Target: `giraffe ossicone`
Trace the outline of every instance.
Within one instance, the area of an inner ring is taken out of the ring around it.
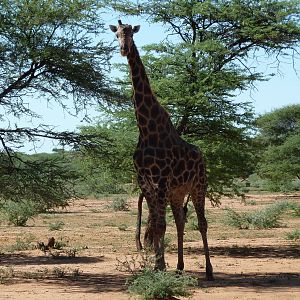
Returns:
[[[207,223],[205,217],[205,196],[207,187],[204,160],[202,154],[197,147],[186,142],[180,137],[172,123],[169,114],[160,104],[152,91],[146,72],[138,51],[133,40],[133,35],[139,31],[140,27],[123,24],[119,19],[118,26],[110,25],[110,29],[115,33],[119,42],[121,55],[127,57],[133,86],[133,100],[139,133],[139,140],[133,158],[139,185],[148,205],[149,211],[149,224],[153,239],[153,243],[156,260],[155,267],[163,271],[166,267],[164,253],[164,237],[166,229],[166,206],[170,203],[176,224],[178,243],[178,257],[177,270],[184,270],[183,251],[183,240],[185,220],[183,206],[185,194],[190,194],[197,215],[200,233],[201,233],[206,261],[206,276],[207,280],[213,280],[213,270],[211,265],[207,240]]]

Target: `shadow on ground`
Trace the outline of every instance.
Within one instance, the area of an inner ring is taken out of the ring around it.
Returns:
[[[34,282],[38,281],[41,284],[52,286],[54,288],[68,288],[68,293],[79,293],[77,292],[92,293],[126,292],[127,288],[125,284],[129,275],[119,272],[114,273],[105,272],[105,269],[101,269],[100,263],[99,273],[91,273],[85,272],[75,275],[68,275],[60,277],[51,276],[47,276],[40,278],[30,278],[17,275],[6,283],[10,284]],[[246,273],[236,274],[215,272],[215,281],[209,282],[204,280],[204,272],[187,271],[188,274],[195,276],[199,279],[199,288],[221,287],[225,287],[229,286],[250,289],[263,287],[264,288],[273,288],[280,289],[292,287],[299,287],[300,278],[300,274],[284,272],[280,273]],[[294,259],[300,257],[300,248],[291,245],[287,246],[245,247],[236,246],[226,247],[211,247],[211,256],[224,256],[240,258],[290,258]],[[91,257],[55,258],[39,256],[28,256],[22,253],[17,254],[14,253],[10,254],[0,254],[0,265],[5,266],[41,266],[67,264],[93,264],[105,261],[105,257]],[[193,254],[202,252],[202,248],[187,248],[186,253]]]
[[[210,247],[211,256],[217,255],[220,256],[225,256],[239,258],[296,258],[300,259],[300,247],[296,245],[288,245],[286,246],[275,246],[277,247],[269,246],[261,246],[257,247],[245,246],[233,246],[227,247],[229,246],[223,247],[219,246],[215,247]],[[192,254],[203,254],[203,248],[193,248],[189,247],[185,249],[185,253]]]
[[[258,273],[245,273],[239,274],[217,273],[214,274],[216,280],[212,281],[206,281],[204,278],[204,274],[199,272],[189,272],[188,270],[187,274],[199,277],[199,286],[204,287],[224,287],[231,286],[248,288],[261,287],[279,288],[290,287],[300,287],[299,283],[300,281],[300,273],[264,273],[266,274]]]
[[[25,254],[21,253],[12,253],[8,254],[0,254],[0,265],[12,266],[31,266],[35,265],[40,266],[66,264],[92,264],[104,261],[104,256],[94,257],[77,256],[75,257],[60,256],[56,257],[46,256],[29,256]]]
[[[123,274],[114,274],[104,273],[92,274],[84,273],[75,278],[59,278],[49,279],[42,282],[46,284],[50,283],[62,288],[67,285],[68,287],[68,293],[75,293],[79,292],[92,293],[96,293],[121,292],[126,292],[127,288],[126,283],[127,276]]]

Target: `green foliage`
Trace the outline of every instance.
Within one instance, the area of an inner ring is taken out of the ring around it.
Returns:
[[[259,117],[256,121],[256,125],[259,130],[259,134],[258,138],[260,142],[266,146],[271,145],[280,145],[284,143],[288,138],[295,135],[299,133],[300,121],[300,107],[299,103],[294,105],[289,105],[279,109],[274,110]]]
[[[16,208],[20,202],[27,203],[29,198],[28,210],[35,202],[36,212],[41,212],[54,207],[64,207],[68,204],[68,200],[76,195],[73,188],[75,180],[79,177],[71,162],[72,160],[72,152],[69,156],[63,153],[55,153],[53,154],[37,154],[33,155],[17,154],[9,160],[4,155],[0,155],[0,164],[2,168],[0,170],[0,198],[4,201],[9,201],[10,206],[12,202],[16,202]],[[24,206],[20,203],[20,210]]]
[[[30,199],[39,203],[45,202],[45,208],[57,206],[66,204],[66,199],[74,195],[74,190],[70,189],[70,180],[73,176],[70,170],[62,160],[44,155],[28,157],[15,152],[25,144],[31,142],[33,149],[40,138],[53,139],[63,145],[93,147],[99,147],[99,144],[107,142],[104,138],[99,136],[91,141],[91,136],[84,136],[71,132],[57,132],[52,124],[46,125],[36,110],[36,104],[43,106],[57,105],[67,113],[74,115],[86,110],[87,106],[96,103],[109,103],[112,97],[117,100],[118,96],[111,84],[107,84],[107,72],[112,49],[109,45],[103,42],[101,36],[104,26],[101,15],[103,6],[101,1],[91,0],[62,0],[52,1],[37,0],[33,1],[19,0],[5,0],[0,3],[0,107],[1,111],[0,118],[1,123],[0,134],[0,198],[5,200],[20,201]],[[23,128],[24,120],[28,126]]]
[[[227,225],[241,229],[248,229],[250,225],[250,218],[249,218],[247,213],[239,213],[237,212],[233,209],[229,208],[225,208],[225,214],[224,223]]]
[[[289,240],[295,241],[300,240],[300,231],[298,229],[294,229],[294,230],[286,234],[286,239]]]
[[[177,274],[173,272],[155,271],[154,269],[155,257],[149,255],[149,251],[145,251],[136,256],[126,257],[125,262],[118,259],[117,270],[131,274],[131,276],[127,281],[128,289],[130,293],[140,295],[144,299],[168,299],[174,296],[182,296],[186,297],[191,295],[190,286],[197,286],[197,280],[194,278],[185,274]]]
[[[126,14],[142,16],[151,22],[163,24],[168,37],[161,42],[143,47],[147,54],[142,58],[150,79],[152,88],[158,99],[169,112],[176,129],[183,138],[196,145],[204,152],[208,176],[208,196],[217,203],[221,195],[241,195],[243,191],[234,182],[234,178],[246,178],[253,172],[257,154],[251,138],[253,111],[250,102],[237,102],[234,98],[236,94],[247,89],[258,81],[267,80],[267,76],[251,68],[249,57],[258,50],[267,55],[275,54],[279,60],[286,49],[296,47],[300,36],[299,15],[299,7],[296,1],[185,1],[178,0],[165,1],[121,1],[106,1],[116,10]],[[128,81],[127,76],[123,88],[128,90]],[[122,124],[128,126],[129,121],[122,120]]]
[[[186,228],[192,230],[199,230],[199,228],[198,219],[194,216],[189,217],[187,218],[188,222],[186,225]]]
[[[7,201],[3,203],[2,204],[0,210],[4,217],[9,223],[14,225],[15,226],[26,226],[27,221],[40,213],[39,207],[32,201],[25,201],[19,202]]]
[[[192,295],[190,287],[197,285],[197,280],[190,276],[183,274],[177,274],[168,272],[160,271],[155,271],[148,269],[144,269],[141,274],[134,277],[129,283],[129,292],[131,293],[140,295],[143,299],[147,300],[156,299],[169,299],[170,297],[177,296],[187,297]]]
[[[253,228],[262,229],[279,227],[281,226],[280,219],[283,213],[289,210],[294,210],[299,209],[299,205],[295,203],[287,201],[281,201],[268,206],[262,210],[250,212],[243,212],[239,213],[234,210],[230,208],[225,208],[225,218],[224,220],[225,224],[241,229],[246,229]]]
[[[60,250],[67,246],[68,244],[68,242],[63,240],[62,238],[59,240],[55,240],[55,243],[53,248],[59,250]]]
[[[58,221],[54,223],[50,223],[49,226],[49,230],[52,231],[61,230],[65,224],[63,221]]]
[[[115,199],[114,197],[111,203],[108,207],[114,211],[128,211],[129,209],[127,201],[127,199],[122,197],[116,197]]]
[[[127,192],[124,187],[124,184],[130,183],[134,173],[133,170],[132,156],[137,138],[137,130],[136,126],[132,121],[133,126],[121,121],[117,119],[110,122],[104,123],[99,121],[96,126],[88,126],[80,128],[82,134],[105,136],[110,142],[106,147],[102,146],[101,151],[94,152],[94,149],[82,149],[81,164],[81,169],[85,180],[82,182],[81,189],[83,186],[85,195],[95,195],[103,193],[116,194]]]
[[[17,97],[13,102],[1,101],[1,105],[5,105],[12,108],[12,112],[19,112],[23,114],[28,114],[32,112],[25,107],[23,101],[18,102],[17,99],[21,100],[24,94],[37,97],[42,96],[46,99],[55,100],[65,108],[68,99],[72,99],[77,110],[82,109],[93,100],[111,97],[112,93],[107,87],[105,74],[105,65],[110,55],[112,48],[106,45],[99,39],[95,41],[93,35],[101,35],[103,28],[103,22],[100,16],[102,6],[100,1],[82,0],[73,1],[69,0],[49,1],[38,0],[34,1],[6,0],[1,2],[0,18],[1,22],[0,30],[1,44],[1,84],[3,88],[0,99],[6,100],[13,97]],[[19,93],[20,88],[24,93]]]
[[[122,224],[118,226],[118,229],[121,231],[126,231],[128,227],[126,224]]]
[[[267,180],[266,185],[267,188],[272,191],[285,191],[300,190],[300,105],[290,105],[266,114],[258,118],[256,122],[259,132],[257,138],[257,142],[261,144],[263,148],[260,161],[258,165],[258,172],[261,177]]]
[[[18,251],[31,250],[35,248],[35,245],[33,245],[34,240],[35,242],[35,238],[33,235],[29,234],[22,237],[17,237],[16,240],[15,244],[10,245],[7,249],[7,251],[12,252]]]

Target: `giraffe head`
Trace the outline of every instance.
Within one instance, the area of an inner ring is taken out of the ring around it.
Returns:
[[[138,32],[140,28],[140,26],[138,25],[133,27],[130,25],[126,24],[122,24],[121,20],[118,21],[119,26],[109,25],[109,26],[111,30],[115,33],[120,45],[120,51],[122,56],[126,56],[130,53],[132,45],[133,45],[133,34]]]

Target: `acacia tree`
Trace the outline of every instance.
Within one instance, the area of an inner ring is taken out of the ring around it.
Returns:
[[[300,189],[300,109],[300,105],[290,105],[270,112],[261,116],[255,121],[258,128],[257,142],[262,146],[262,152],[260,161],[258,165],[258,172],[261,177],[268,180],[267,185],[268,188],[274,191],[288,191],[294,189]]]
[[[107,1],[114,9],[125,14],[143,16],[150,22],[163,24],[167,35],[162,43],[145,46],[146,54],[143,59],[146,65],[153,89],[160,101],[170,112],[179,133],[187,139],[200,146],[206,156],[209,186],[208,194],[216,201],[221,194],[227,194],[230,188],[235,194],[234,177],[245,177],[253,171],[254,156],[249,131],[252,127],[253,115],[251,102],[236,102],[234,96],[239,92],[247,89],[254,85],[256,81],[269,79],[265,75],[258,72],[250,66],[257,54],[279,58],[287,53],[291,57],[299,43],[300,34],[298,1],[255,1],[245,0],[223,1],[176,0],[170,1]]]
[[[103,42],[99,37],[103,31],[103,23],[101,18],[102,2],[94,0],[36,0],[32,1],[22,0],[2,0],[0,4],[0,132],[0,198],[5,198],[9,194],[11,199],[18,200],[28,197],[40,200],[59,198],[61,191],[65,198],[70,197],[71,193],[64,184],[66,178],[70,178],[65,172],[67,168],[62,168],[49,159],[29,160],[15,152],[27,141],[35,141],[42,137],[58,140],[63,144],[92,146],[107,142],[105,138],[99,136],[91,142],[88,136],[79,135],[72,132],[57,132],[49,125],[39,125],[28,127],[20,126],[19,118],[40,118],[31,105],[38,99],[42,99],[45,105],[50,102],[56,102],[69,113],[76,114],[80,111],[84,111],[88,105],[111,100],[117,96],[116,92],[107,83],[107,72],[109,68],[109,59],[112,48]]]

